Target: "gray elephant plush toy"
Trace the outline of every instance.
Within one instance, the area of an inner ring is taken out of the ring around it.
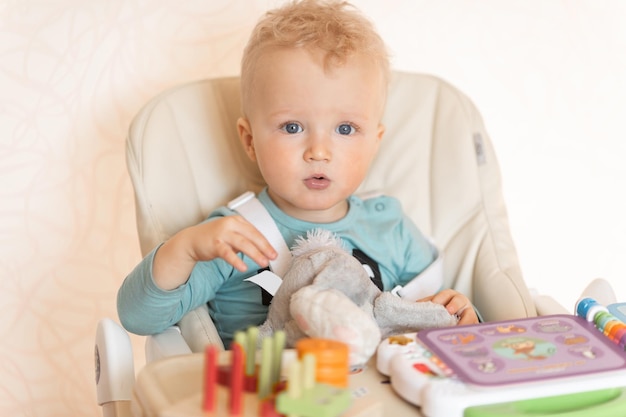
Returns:
[[[455,325],[458,319],[448,313],[444,306],[430,302],[418,302],[405,300],[389,292],[382,292],[372,281],[362,264],[344,249],[340,239],[329,231],[319,229],[308,233],[307,238],[298,240],[292,251],[292,263],[275,295],[269,308],[267,319],[259,329],[259,340],[272,335],[275,330],[285,330],[287,347],[293,347],[296,341],[305,337],[332,339],[346,343],[350,348],[350,366],[363,365],[374,353],[381,340],[389,336],[429,328]]]

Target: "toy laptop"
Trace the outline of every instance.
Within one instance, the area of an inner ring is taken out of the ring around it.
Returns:
[[[606,337],[591,323],[581,317],[570,315],[554,315],[465,326],[426,330],[387,339],[379,346],[377,364],[379,371],[390,376],[393,389],[406,400],[421,407],[427,417],[546,416],[626,416],[626,370],[626,355],[623,348]]]

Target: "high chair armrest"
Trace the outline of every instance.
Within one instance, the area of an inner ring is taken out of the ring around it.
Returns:
[[[135,380],[133,352],[129,336],[123,328],[111,319],[106,318],[99,321],[97,328],[95,344],[95,367],[98,404],[103,406],[120,401],[130,401]]]
[[[224,345],[210,316],[207,305],[205,304],[188,313],[184,316],[178,324],[182,335],[189,347],[194,352],[203,352],[205,347],[210,344],[215,346],[219,350],[224,350]]]
[[[558,314],[570,314],[573,313],[559,303],[552,297],[548,295],[540,294],[535,291],[531,289],[531,295],[535,304],[536,311],[538,316],[542,316]]]
[[[586,298],[592,298],[602,305],[607,306],[613,304],[617,302],[617,298],[614,290],[609,282],[602,278],[596,278],[588,284],[588,285],[583,291],[579,299]]]
[[[610,283],[603,278],[597,278],[590,282],[582,292],[579,300],[586,298],[594,298],[599,304],[607,306],[616,302],[616,295]],[[576,305],[569,309],[565,308],[550,296],[538,293],[536,289],[530,289],[531,295],[534,301],[538,315],[542,316],[554,314],[576,314]]]
[[[146,361],[150,362],[167,357],[192,353],[192,351],[184,339],[178,326],[171,326],[163,332],[155,335],[149,336],[146,339],[145,349]]]
[[[210,317],[207,306],[204,305],[186,314],[176,326],[172,326],[162,333],[148,337],[146,341],[146,360],[149,362],[166,357],[175,355],[188,354],[194,352],[203,352],[205,347],[210,344],[214,345],[220,350],[225,350],[222,341]]]

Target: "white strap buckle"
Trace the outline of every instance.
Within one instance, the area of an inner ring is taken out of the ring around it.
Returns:
[[[270,262],[270,268],[277,276],[283,277],[290,265],[291,259],[291,253],[276,224],[266,209],[256,197],[253,192],[248,191],[228,203],[227,207],[237,212],[257,228],[269,242],[277,252],[277,258]]]
[[[443,277],[443,257],[438,250],[437,253],[437,257],[427,268],[405,285],[404,287],[399,285],[395,287],[391,290],[391,293],[405,299],[413,301],[435,294],[440,291],[443,287],[444,282]]]
[[[236,212],[238,208],[244,204],[245,204],[251,199],[255,198],[255,194],[251,191],[247,191],[229,202],[227,205],[228,208]]]

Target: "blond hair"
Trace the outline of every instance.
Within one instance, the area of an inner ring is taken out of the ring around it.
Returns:
[[[366,18],[353,6],[346,1],[328,0],[296,0],[276,9],[268,11],[259,21],[255,27],[244,50],[241,66],[242,105],[245,113],[248,92],[253,88],[253,80],[256,64],[263,52],[273,48],[304,48],[310,51],[322,51],[325,69],[343,65],[353,54],[368,57],[379,66],[386,82],[389,78],[389,58],[386,46],[370,21]]]

